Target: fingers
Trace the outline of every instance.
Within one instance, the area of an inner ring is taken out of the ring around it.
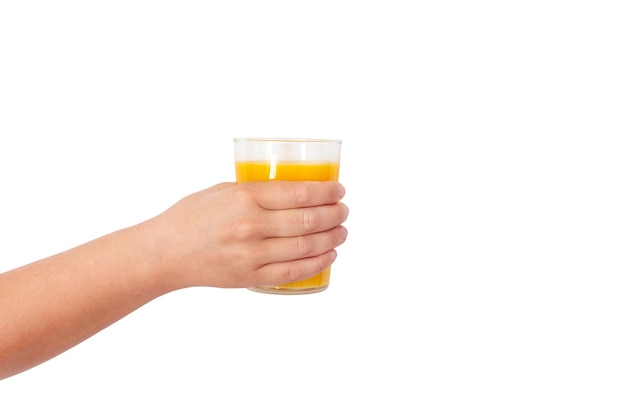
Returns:
[[[241,184],[241,186],[249,188],[255,196],[256,203],[266,209],[285,209],[309,207],[332,204],[337,202],[345,195],[345,190],[343,186],[337,182],[327,181],[271,181],[269,182],[250,182]]]
[[[262,285],[275,285],[289,283],[294,281],[301,280],[311,277],[329,267],[336,258],[337,254],[334,249],[317,256],[288,262],[269,264],[262,267],[257,271],[257,281]]]
[[[345,242],[347,237],[347,229],[342,226],[338,226],[330,230],[314,234],[285,238],[273,238],[262,241],[265,263],[270,264],[274,263],[285,262],[319,256],[339,246]],[[260,254],[260,251],[256,253]]]
[[[266,240],[264,244],[265,259],[271,261],[256,270],[256,282],[266,285],[274,285],[287,283],[311,277],[329,267],[336,258],[337,254],[335,248],[345,242],[347,235],[347,230],[341,225],[329,231],[304,236],[285,238],[275,238]]]
[[[310,234],[329,230],[341,224],[347,219],[349,212],[348,207],[342,203],[299,209],[293,209],[285,211],[269,211],[266,226],[266,235],[270,237],[290,237]]]

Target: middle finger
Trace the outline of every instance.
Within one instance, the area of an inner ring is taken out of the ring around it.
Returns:
[[[329,230],[312,234],[294,237],[278,238],[270,238],[262,241],[263,251],[257,251],[257,254],[263,254],[265,258],[262,264],[266,264],[291,261],[317,256],[337,247],[344,243],[347,237],[347,229],[342,226],[338,226]]]
[[[266,233],[268,237],[292,237],[310,234],[325,231],[338,226],[346,220],[348,215],[348,207],[344,204],[340,202],[336,204],[305,208],[274,211],[269,211]]]

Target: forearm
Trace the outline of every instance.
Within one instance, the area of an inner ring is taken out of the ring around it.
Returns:
[[[68,349],[96,333],[151,300],[171,290],[158,273],[158,264],[148,230],[141,225],[124,229],[51,257],[0,275],[0,379],[7,377],[36,365]]]
[[[312,276],[327,268],[335,258],[334,248],[344,243],[347,231],[341,225],[348,215],[347,206],[338,203],[344,193],[343,187],[334,182],[274,182],[222,183],[185,197],[160,215],[133,227],[121,230],[60,254],[0,275],[0,379],[16,374],[55,356],[91,336],[146,303],[168,292],[186,287],[201,286],[241,288],[290,282]]]

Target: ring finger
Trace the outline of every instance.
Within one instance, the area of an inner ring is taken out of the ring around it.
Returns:
[[[347,239],[347,229],[342,226],[338,226],[329,230],[312,234],[292,237],[269,238],[263,241],[261,245],[265,246],[265,250],[257,252],[265,254],[264,264],[268,264],[295,260],[312,257],[322,254],[342,244]]]

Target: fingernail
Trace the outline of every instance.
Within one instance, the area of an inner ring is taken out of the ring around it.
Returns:
[[[342,202],[338,202],[343,206],[344,210],[344,218],[348,219],[347,218],[349,214],[349,210],[348,206],[344,203]]]
[[[339,189],[340,198],[344,196],[346,191],[344,186],[340,183],[338,183],[338,191]]]
[[[348,233],[347,229],[345,227],[341,226],[340,227],[340,232],[342,240],[346,240]]]
[[[334,250],[331,250],[329,254],[331,261],[332,262],[337,258],[337,254],[336,250],[332,249]]]

